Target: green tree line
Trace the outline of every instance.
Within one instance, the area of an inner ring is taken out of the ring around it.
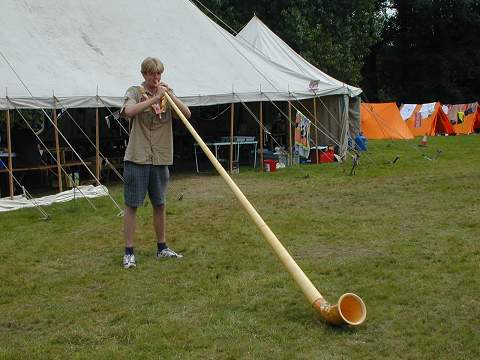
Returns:
[[[311,63],[328,74],[344,82],[362,87],[365,101],[395,101],[403,103],[419,103],[439,100],[445,103],[461,103],[480,100],[480,59],[479,50],[480,28],[480,0],[299,0],[295,1],[279,0],[194,0],[200,9],[221,25],[219,18],[229,26],[231,32],[237,32],[256,14],[264,23]],[[217,17],[208,12],[206,8],[212,11]]]

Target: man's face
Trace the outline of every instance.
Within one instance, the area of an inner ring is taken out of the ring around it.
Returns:
[[[143,74],[146,84],[146,86],[150,88],[154,88],[158,87],[159,84],[161,79],[161,72],[155,72],[153,73],[149,73]]]

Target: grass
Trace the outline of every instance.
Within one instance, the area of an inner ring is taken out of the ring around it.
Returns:
[[[52,219],[46,222],[38,220],[39,215],[33,208],[0,214],[1,244],[0,359],[98,358],[103,359],[141,358],[193,359],[475,359],[480,357],[479,242],[480,136],[430,138],[428,148],[417,148],[418,140],[407,142],[370,141],[368,153],[363,154],[355,176],[349,176],[351,164],[304,165],[265,174],[242,168],[235,181],[307,275],[329,301],[335,302],[342,293],[355,292],[364,299],[368,309],[367,322],[356,328],[334,328],[319,319],[219,176],[215,175],[173,175],[168,206],[168,241],[171,246],[186,256],[180,261],[157,261],[154,255],[155,247],[150,206],[139,209],[136,245],[138,268],[132,271],[121,269],[122,244],[121,221],[108,198],[95,199],[96,212],[83,200],[46,207]],[[122,187],[110,188],[115,199],[122,202]],[[428,161],[422,153],[433,159],[437,149],[443,150],[436,161]],[[393,165],[389,163],[398,155],[400,159]],[[181,201],[175,199],[180,192],[184,195]]]

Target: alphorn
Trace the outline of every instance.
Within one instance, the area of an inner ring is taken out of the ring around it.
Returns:
[[[168,93],[165,94],[166,99],[204,152],[215,168],[225,181],[229,187],[258,228],[266,240],[287,270],[293,278],[317,313],[330,324],[335,325],[347,324],[353,326],[359,325],[366,319],[366,307],[363,301],[358,295],[351,293],[345,293],[339,299],[336,305],[332,305],[327,302],[294,260],[245,196],[225,170],[199,135],[177,106],[172,100]]]

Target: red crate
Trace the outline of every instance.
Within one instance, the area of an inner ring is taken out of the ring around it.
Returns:
[[[276,167],[277,161],[275,160],[264,160],[264,171],[267,172],[274,172],[276,171]]]
[[[319,150],[318,153],[319,159],[319,163],[322,163],[335,162],[334,151],[333,149],[331,150]],[[310,152],[309,159],[312,164],[316,164],[317,162],[316,151],[314,147]]]
[[[320,163],[325,163],[334,162],[335,160],[334,154],[334,150],[328,150],[319,154],[319,159]]]

